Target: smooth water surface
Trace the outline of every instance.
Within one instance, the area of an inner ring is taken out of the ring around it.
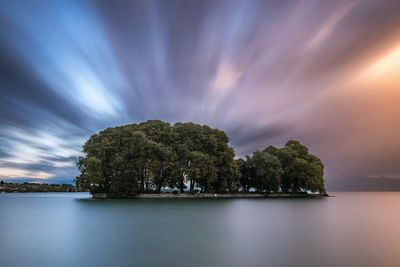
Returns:
[[[0,194],[0,266],[139,266],[346,266],[400,266],[400,193],[335,193],[336,197],[324,199],[271,199],[191,200],[93,200],[85,193],[16,193],[12,194]]]

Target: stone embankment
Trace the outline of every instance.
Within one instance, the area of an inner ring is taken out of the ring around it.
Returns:
[[[177,194],[171,193],[147,193],[143,194],[139,194],[132,198],[143,199],[206,199],[241,198],[320,198],[325,196],[315,194],[299,193],[275,193],[271,194],[249,193],[225,194],[203,193],[197,193],[193,194],[187,193],[181,193]],[[97,193],[92,196],[97,199],[101,199],[110,198],[104,193]]]

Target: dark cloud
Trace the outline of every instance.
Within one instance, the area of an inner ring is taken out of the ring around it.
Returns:
[[[0,97],[1,106],[0,107],[0,118],[2,122],[14,124],[18,123],[22,126],[34,126],[36,123],[44,120],[43,114],[48,113],[52,116],[56,116],[60,119],[76,125],[82,125],[82,119],[81,115],[73,104],[66,99],[58,95],[49,89],[46,85],[36,78],[33,74],[26,70],[24,66],[12,60],[9,55],[4,55],[0,50],[0,87],[4,89]]]
[[[7,151],[5,151],[3,147],[1,147],[0,154],[0,158],[3,158],[9,156],[9,152],[8,154]]]
[[[241,156],[242,157],[251,153],[257,150],[263,149],[269,145],[276,145],[281,146],[285,139],[288,135],[289,128],[283,125],[270,125],[265,127],[259,128],[250,128],[244,123],[232,129],[227,131],[231,137],[232,135],[230,142],[236,149],[237,156]]]
[[[338,191],[336,192],[345,191],[374,191],[372,192],[381,191],[400,191],[400,179],[398,178],[380,176],[382,177],[371,177],[349,176],[351,177],[345,176],[337,176],[327,180],[327,187],[332,191]]]

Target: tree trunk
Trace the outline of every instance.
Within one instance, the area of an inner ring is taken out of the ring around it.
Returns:
[[[142,177],[140,183],[140,192],[143,193],[144,191],[144,177]]]
[[[194,181],[192,180],[190,180],[190,191],[193,191],[194,189]]]
[[[163,167],[160,167],[159,180],[159,184],[157,184],[156,192],[157,191],[159,193],[161,193],[161,191],[164,181],[163,171]],[[161,166],[163,166],[162,163]]]
[[[183,175],[180,179],[179,184],[180,193],[184,193],[184,180]]]
[[[160,193],[161,193],[161,190],[164,183],[164,179],[161,175],[160,180],[160,181],[158,185],[157,186],[157,192]]]

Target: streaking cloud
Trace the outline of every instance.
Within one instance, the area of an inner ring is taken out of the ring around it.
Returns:
[[[66,178],[72,181],[76,173],[74,164],[84,141],[93,133],[105,127],[151,119],[204,123],[227,131],[239,157],[269,145],[281,145],[288,139],[300,139],[326,162],[328,178],[339,175],[383,175],[400,176],[400,144],[396,140],[400,133],[398,120],[400,97],[398,86],[400,82],[398,73],[399,53],[400,2],[395,0],[374,1],[370,0],[340,1],[152,1],[6,1],[0,5],[0,176],[11,178]]]
[[[11,34],[3,36],[8,46],[13,48],[24,64],[29,65],[31,71],[51,89],[81,109],[87,111],[88,115],[108,116],[117,117],[123,111],[124,105],[118,92],[122,90],[124,85],[118,72],[118,67],[114,60],[108,41],[97,17],[91,6],[83,2],[77,1],[61,1],[43,2],[42,8],[35,2],[10,1],[2,10],[2,14],[7,23],[13,25],[20,34]]]

